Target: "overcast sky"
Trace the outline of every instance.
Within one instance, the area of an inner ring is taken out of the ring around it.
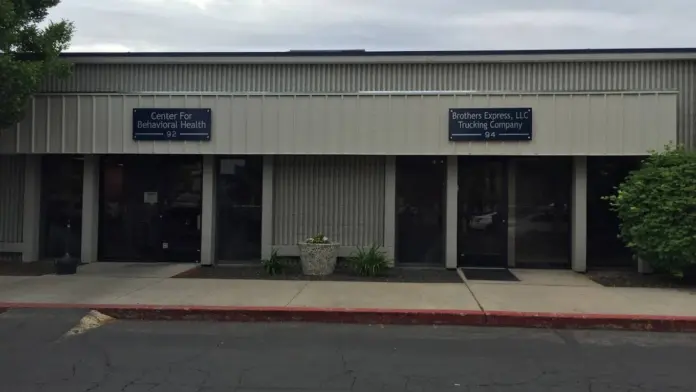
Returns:
[[[476,50],[483,49],[613,48],[620,47],[675,47],[696,46],[696,7],[693,0],[64,0],[50,13],[50,19],[68,19],[75,22],[77,30],[71,51],[267,51],[297,49],[435,50],[442,49]]]

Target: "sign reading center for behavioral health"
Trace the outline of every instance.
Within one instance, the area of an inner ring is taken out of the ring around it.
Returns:
[[[449,141],[527,141],[532,140],[532,108],[462,108],[462,109],[449,109]]]
[[[174,109],[170,108],[164,109],[138,108],[133,110],[133,140],[144,141],[208,141],[211,139],[212,120],[212,114],[211,109]]]

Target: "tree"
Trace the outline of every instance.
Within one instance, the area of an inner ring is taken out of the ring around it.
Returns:
[[[50,75],[67,76],[70,70],[69,64],[58,57],[68,47],[74,28],[72,22],[64,21],[44,23],[49,9],[59,4],[60,0],[0,0],[0,130],[10,127],[20,121],[23,117],[25,108],[30,97],[37,91],[45,77]]]
[[[678,276],[691,275],[696,261],[696,153],[683,148],[669,145],[661,152],[655,152],[643,162],[641,168],[631,173],[617,188],[616,194],[607,197],[613,210],[617,213],[620,220],[620,236],[635,255],[646,261],[658,272],[670,273]]]

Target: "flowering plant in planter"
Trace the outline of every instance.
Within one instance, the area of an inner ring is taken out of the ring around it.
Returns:
[[[323,234],[317,234],[317,235],[310,237],[306,240],[307,243],[314,244],[326,244],[330,243],[329,238],[327,237]]]
[[[322,233],[320,233],[308,238],[304,241],[298,244],[300,252],[300,259],[302,270],[305,275],[330,275],[335,269],[339,244],[335,242],[330,241],[330,239]]]

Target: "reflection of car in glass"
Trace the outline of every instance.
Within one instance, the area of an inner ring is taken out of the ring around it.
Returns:
[[[564,224],[559,225],[559,222],[568,222],[569,217],[568,212],[568,206],[564,204],[558,208],[553,202],[547,206],[542,207],[523,216],[518,218],[515,223],[517,235],[521,235],[533,232],[545,232],[550,233],[566,227]]]
[[[473,216],[469,221],[469,228],[476,230],[484,230],[493,224],[495,218],[498,213],[494,211],[486,214],[478,215]]]

